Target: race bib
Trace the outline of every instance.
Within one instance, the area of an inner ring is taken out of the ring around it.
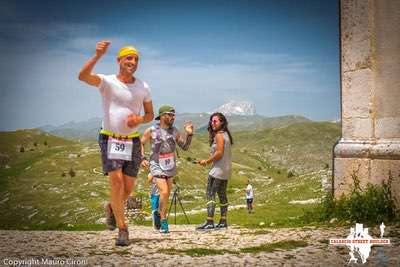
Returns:
[[[132,159],[132,150],[133,144],[132,139],[119,139],[109,136],[108,141],[108,148],[107,153],[108,159],[117,159],[131,161]]]
[[[160,154],[159,157],[159,164],[162,170],[167,171],[173,169],[175,166],[175,153],[168,153],[166,154]]]

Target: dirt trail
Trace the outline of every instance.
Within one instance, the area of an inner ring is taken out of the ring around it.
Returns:
[[[57,231],[0,231],[0,266],[10,266],[11,260],[19,261],[28,260],[58,260],[53,266],[343,266],[347,264],[350,257],[348,248],[328,245],[329,238],[345,238],[349,232],[349,228],[329,228],[323,229],[310,227],[301,228],[253,230],[233,226],[226,230],[206,232],[199,232],[194,230],[194,225],[170,225],[171,234],[163,235],[155,231],[151,227],[130,225],[131,244],[127,247],[115,247],[114,242],[117,232],[103,231],[87,231],[79,232]],[[392,245],[388,246],[373,247],[368,262],[362,266],[400,266],[399,228],[390,227],[386,229]],[[271,252],[260,252],[242,253],[240,249],[290,240],[305,241],[308,245],[290,250],[281,249]],[[215,250],[218,255],[188,256],[196,248]],[[376,229],[371,229],[373,236],[377,236]],[[30,266],[45,266],[40,264]],[[222,248],[226,253],[221,253]]]

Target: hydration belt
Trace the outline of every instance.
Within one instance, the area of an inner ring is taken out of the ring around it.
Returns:
[[[127,135],[123,135],[117,134],[107,130],[103,129],[101,129],[100,132],[102,134],[116,138],[124,139],[133,138],[138,138],[140,137],[140,133],[138,132],[134,132]]]

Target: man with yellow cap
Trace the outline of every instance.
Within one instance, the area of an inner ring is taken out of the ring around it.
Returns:
[[[116,246],[127,246],[129,242],[129,234],[124,215],[124,204],[133,189],[141,161],[141,147],[138,130],[138,125],[152,121],[154,117],[152,101],[149,86],[133,75],[137,69],[138,65],[139,53],[133,46],[121,47],[117,56],[117,62],[120,71],[115,75],[106,75],[93,73],[92,71],[97,62],[106,53],[111,41],[101,41],[96,44],[96,53],[83,65],[78,79],[98,88],[103,100],[103,110],[104,114],[102,126],[99,136],[99,142],[104,174],[109,176],[111,191],[110,203],[105,206],[106,211],[108,228],[113,231],[117,226],[119,230]],[[144,110],[144,115],[141,115],[142,106]]]

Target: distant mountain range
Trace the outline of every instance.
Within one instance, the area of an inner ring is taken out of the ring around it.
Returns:
[[[233,131],[254,130],[285,127],[296,123],[309,122],[310,120],[301,116],[292,115],[276,117],[267,117],[259,115],[228,115],[229,128]],[[91,140],[96,139],[102,124],[102,118],[93,118],[86,121],[76,122],[71,122],[58,126],[47,125],[38,128],[41,130],[47,132],[53,135],[75,140]],[[190,121],[193,123],[197,132],[202,132],[206,131],[210,114],[204,113],[183,113],[181,114],[177,114],[175,124],[178,129],[182,129],[184,123]],[[148,127],[149,127],[155,123],[155,120],[151,123],[146,124],[139,126],[139,131],[142,132]]]
[[[196,133],[201,133],[207,131],[208,123],[211,113],[216,112],[220,112],[227,116],[229,124],[229,129],[232,131],[249,131],[265,129],[285,127],[294,124],[306,122],[310,122],[310,120],[301,116],[291,115],[276,117],[267,117],[256,114],[256,108],[254,103],[247,101],[231,101],[222,105],[211,112],[205,113],[187,113],[177,114],[175,124],[178,129],[182,129],[185,122],[191,121],[194,124]],[[65,138],[75,140],[95,140],[97,137],[102,124],[102,118],[93,118],[86,121],[76,122],[71,122],[58,126],[46,125],[38,128],[41,130],[48,133]],[[156,123],[154,120],[153,122],[139,126],[139,132],[143,132],[147,128]]]

